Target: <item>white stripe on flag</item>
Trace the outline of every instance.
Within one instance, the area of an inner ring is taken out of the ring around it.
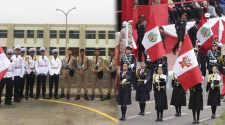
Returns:
[[[197,38],[200,42],[201,46],[202,45],[209,39],[210,39],[211,36],[213,36],[213,33],[210,27],[205,23],[198,31],[197,34]],[[207,33],[209,34],[206,34]]]

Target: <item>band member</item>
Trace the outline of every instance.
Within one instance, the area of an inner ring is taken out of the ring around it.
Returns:
[[[199,124],[200,109],[201,110],[203,110],[203,96],[202,91],[203,93],[202,84],[203,83],[200,83],[194,86],[195,87],[190,88],[190,95],[188,109],[191,109],[193,114],[193,124]],[[196,112],[197,114],[197,120],[196,117]]]
[[[23,81],[22,82],[25,71],[25,67],[24,69],[25,66],[23,58],[20,55],[20,49],[22,49],[18,46],[16,47],[15,47],[14,51],[15,55],[11,57],[13,58],[10,59],[12,59],[14,64],[15,64],[14,76],[14,102],[21,102],[22,98],[21,100],[21,96],[19,96],[20,88],[21,85]]]
[[[219,58],[219,70],[222,75],[222,80],[223,78],[222,82],[223,80],[223,87],[221,91],[221,95],[224,96],[225,94],[225,55],[221,55]],[[225,98],[224,101],[225,103]]]
[[[184,41],[184,39],[186,32],[186,27],[187,13],[185,12],[183,12],[181,17],[177,22],[175,25],[177,35],[178,39],[177,43],[176,44],[172,50],[175,56],[176,54],[177,47],[178,49],[179,47],[180,42],[182,42]]]
[[[54,98],[57,99],[58,99],[58,90],[59,76],[62,64],[61,60],[58,57],[58,53],[57,49],[53,49],[52,52],[54,57],[50,60],[50,64],[49,75],[50,75],[49,80],[49,99],[51,99],[53,94],[52,92],[53,88],[54,85],[55,87],[54,94]]]
[[[144,116],[145,114],[145,109],[146,101],[150,100],[149,87],[149,82],[151,82],[151,74],[150,69],[149,71],[146,67],[145,61],[141,62],[141,68],[137,70],[136,75],[137,80],[136,91],[136,101],[140,102],[139,103],[140,109],[140,113],[138,115]]]
[[[122,69],[122,71],[120,73],[120,86],[118,98],[118,104],[121,105],[121,109],[122,117],[120,119],[121,121],[125,121],[126,119],[126,115],[127,105],[131,105],[131,83],[130,85],[132,75],[131,71],[128,70],[128,64],[124,63]]]
[[[145,52],[145,49],[142,43],[143,38],[145,33],[145,30],[147,23],[146,19],[143,19],[139,25],[137,27],[137,31],[138,37],[137,41],[139,49],[138,50],[138,59],[141,63],[142,59],[142,54],[144,54],[145,60],[145,62],[147,58],[144,52]]]
[[[175,74],[173,75],[172,84],[173,89],[171,101],[170,105],[171,105],[175,106],[176,112],[175,116],[180,117],[181,115],[181,106],[186,106],[186,96],[185,92],[182,87],[180,83],[175,75]]]
[[[154,94],[155,102],[155,108],[157,112],[157,117],[156,121],[163,121],[163,110],[169,109],[168,108],[167,98],[166,89],[166,75],[163,74],[163,69],[162,67],[158,67],[157,72],[156,70],[156,74],[154,74],[153,79]]]
[[[50,64],[49,60],[47,56],[45,56],[45,48],[43,47],[42,46],[39,50],[41,54],[41,56],[37,60],[35,64],[36,73],[37,77],[37,83],[36,98],[34,99],[39,99],[40,95],[40,90],[42,86],[42,96],[44,100],[46,97],[46,81],[49,70]]]
[[[6,86],[5,102],[5,105],[12,105],[11,100],[12,100],[13,90],[13,83],[14,75],[13,73],[15,68],[14,65],[15,67],[14,63],[11,58],[13,53],[13,50],[12,49],[8,49],[6,52],[6,54],[8,58],[10,61],[10,65],[5,75],[1,81],[0,82],[0,105],[2,101],[1,99],[4,88]]]
[[[210,105],[211,106],[212,114],[211,118],[214,119],[215,119],[215,117],[217,106],[220,106],[221,101],[220,98],[220,87],[219,82],[220,84],[221,77],[218,73],[218,70],[216,66],[214,66],[213,65],[212,70],[213,73],[209,75],[208,80],[208,81],[207,85],[206,90],[208,93],[208,98],[207,105]]]
[[[25,62],[26,62],[26,86],[25,94],[25,98],[28,99],[28,95],[30,98],[34,98],[33,89],[34,84],[35,80],[35,63],[37,59],[37,57],[35,55],[35,50],[34,48],[30,48],[29,51],[30,55],[27,58]]]
[[[20,54],[23,60],[24,65],[25,63],[24,68],[25,72],[23,76],[21,84],[19,88],[21,88],[19,90],[19,94],[20,98],[24,98],[25,97],[23,93],[24,93],[25,80],[26,76],[25,78],[26,74],[26,63],[25,62],[26,58],[25,54],[26,50],[26,48],[21,48],[20,50]]]
[[[124,63],[128,64],[128,70],[131,71],[132,71],[132,77],[131,84],[133,85],[137,85],[135,84],[136,82],[136,73],[137,61],[135,55],[131,54],[132,48],[129,46],[127,46],[126,49],[125,53],[126,52],[122,57],[120,63],[121,61],[121,69]]]
[[[109,57],[106,63],[107,63],[106,66],[106,70],[107,70],[109,74],[110,86],[108,89],[108,93],[106,98],[104,99],[111,99],[112,88],[113,90],[114,88],[114,93],[115,97],[117,95],[116,88],[116,78],[117,68],[115,56],[115,50],[113,49],[111,49],[109,53]]]
[[[103,78],[103,71],[102,71],[104,66],[104,62],[102,57],[100,55],[100,50],[97,48],[95,48],[95,56],[92,58],[91,63],[91,67],[90,67],[92,72],[94,73],[94,79],[92,87],[93,87],[92,89],[92,93],[91,100],[94,100],[95,96],[95,89],[98,85],[100,96],[100,100],[103,101],[104,101],[103,94],[102,86],[97,83],[100,83],[102,78]]]
[[[62,62],[63,64],[63,70],[62,74],[61,87],[61,94],[60,98],[64,98],[65,97],[64,92],[65,85],[67,88],[67,98],[69,101],[70,97],[71,86],[75,72],[76,64],[76,59],[73,55],[73,53],[72,48],[68,48],[67,50],[67,54],[63,60]]]
[[[221,54],[221,53],[218,49],[218,45],[216,41],[215,40],[212,44],[212,50],[209,51],[207,55],[208,59],[207,67],[208,67],[209,74],[212,74],[212,67],[214,66],[218,66],[219,64],[219,57]]]
[[[79,100],[80,99],[81,89],[82,88],[84,88],[84,98],[85,100],[89,100],[88,95],[87,82],[86,78],[88,78],[88,74],[87,74],[88,72],[89,60],[87,56],[86,58],[85,51],[84,49],[80,49],[80,56],[77,57],[77,62],[78,70],[80,78],[80,82],[77,89],[77,98],[76,96],[75,100]]]

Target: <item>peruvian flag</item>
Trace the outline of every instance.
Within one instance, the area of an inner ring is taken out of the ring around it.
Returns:
[[[202,79],[202,74],[199,67],[197,60],[192,44],[188,35],[187,34],[183,43],[177,59],[174,65],[173,70],[175,73],[175,74],[180,82],[182,86],[185,91],[190,88],[196,85],[201,82],[202,82],[203,78]]]
[[[5,54],[1,46],[0,47],[0,80],[2,80],[2,79],[6,73],[10,65],[10,61],[9,60]]]
[[[197,38],[201,46],[202,47],[207,50],[211,49],[213,40],[214,40],[213,33],[211,28],[207,22],[206,18],[203,16],[198,27],[197,36]]]
[[[152,19],[150,25],[148,25],[146,29],[147,31],[144,36],[143,41],[142,39],[142,43],[145,48],[145,49],[150,57],[151,61],[152,62],[156,61],[156,60],[165,55],[165,51],[162,41],[159,29],[155,19],[155,13],[153,13],[153,15],[151,19]]]

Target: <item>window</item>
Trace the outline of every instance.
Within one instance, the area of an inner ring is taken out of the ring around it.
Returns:
[[[86,55],[89,56],[94,56],[95,54],[94,55],[95,48],[86,48]],[[99,48],[100,52],[100,56],[105,56],[105,48]]]
[[[106,32],[104,31],[99,31],[98,35],[99,39],[105,39],[106,35],[105,37]]]
[[[44,34],[43,36],[43,30],[37,30],[37,38],[43,38]]]
[[[7,38],[7,34],[9,32],[6,30],[0,30],[0,38]]]
[[[27,30],[27,38],[34,38],[34,30]]]
[[[65,30],[61,30],[59,31],[60,35],[60,38],[66,38],[66,31]]]
[[[36,50],[36,55],[41,55],[39,50],[40,48],[41,47],[37,47]]]
[[[24,30],[14,30],[14,38],[24,38]]]
[[[29,50],[29,49],[33,47],[26,47],[26,54],[29,55],[30,55]]]
[[[69,38],[72,39],[79,39],[79,31],[69,31]]]
[[[108,39],[115,39],[115,31],[108,31]]]
[[[96,39],[96,31],[86,31],[86,39]]]
[[[57,31],[55,30],[50,30],[50,38],[57,38]]]
[[[105,48],[99,48],[100,52],[100,56],[105,56],[106,55],[105,52],[106,51]]]
[[[53,55],[52,52],[53,49],[56,49],[56,47],[50,47],[49,51],[49,55]]]
[[[59,55],[64,56],[65,56],[65,47],[60,47],[59,50]]]

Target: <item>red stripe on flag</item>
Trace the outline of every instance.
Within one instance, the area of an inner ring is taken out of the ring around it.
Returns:
[[[180,52],[179,52],[178,56],[180,56],[189,51],[194,48],[193,47],[193,46],[190,39],[188,35],[187,36],[186,34],[185,39],[182,45]]]
[[[193,87],[203,81],[202,74],[200,70],[199,66],[197,66],[195,67],[179,76],[178,78],[182,86],[185,91],[190,88]]]
[[[212,36],[206,41],[205,41],[201,47],[205,49],[206,50],[210,50],[212,47],[212,43],[214,39],[214,37]]]
[[[8,68],[0,72],[0,82],[2,79],[5,75],[8,69]]]
[[[224,45],[225,43],[225,36],[224,38],[225,34],[225,30],[224,30],[222,34],[222,39],[221,41]],[[224,28],[225,28],[225,21],[222,21]]]
[[[165,55],[165,50],[163,46],[163,44],[164,43],[160,42],[151,47],[147,50],[148,54],[150,57],[152,62],[153,62],[161,57]]]

